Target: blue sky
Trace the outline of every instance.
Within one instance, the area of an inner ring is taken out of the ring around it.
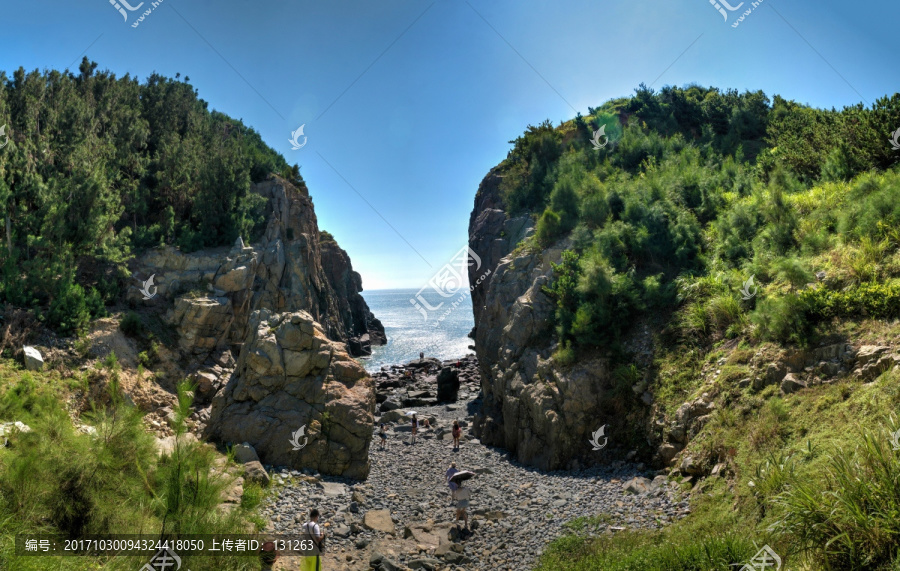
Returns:
[[[708,0],[666,1],[380,0],[164,0],[135,29],[131,26],[151,1],[125,19],[107,0],[29,2],[2,0],[3,41],[0,45],[0,70],[77,67],[83,54],[119,75],[185,74],[211,107],[243,120],[292,163],[298,163],[310,189],[321,228],[331,231],[348,252],[367,289],[421,286],[467,242],[467,227],[476,189],[484,174],[506,156],[510,142],[527,126],[549,118],[556,124],[616,96],[629,95],[641,81],[654,87],[692,83],[763,91],[824,108],[871,102],[897,90],[900,77],[900,48],[896,48],[900,6],[895,0],[876,0],[868,3],[765,0],[735,29],[730,26],[751,5],[748,1],[725,20]],[[303,123],[308,143],[292,152],[289,137]]]

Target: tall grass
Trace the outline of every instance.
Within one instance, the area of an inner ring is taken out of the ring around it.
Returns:
[[[792,537],[797,548],[819,567],[827,569],[890,569],[900,557],[900,451],[894,451],[887,435],[866,431],[859,440],[854,451],[836,450],[830,455],[822,481],[794,479],[786,490],[774,497],[773,502],[783,509],[783,515],[771,526],[772,530]],[[892,423],[891,432],[899,428]]]
[[[216,452],[212,447],[185,439],[184,419],[190,411],[189,386],[180,385],[175,427],[177,437],[173,453],[160,458],[152,437],[143,428],[140,411],[125,403],[114,379],[109,384],[109,401],[86,416],[97,432],[89,436],[76,431],[53,385],[23,373],[19,381],[0,395],[0,420],[21,420],[31,427],[31,432],[13,435],[10,448],[0,450],[0,569],[33,570],[80,569],[138,569],[153,556],[105,557],[23,557],[13,554],[14,538],[17,534],[52,533],[74,538],[88,534],[140,534],[158,538],[189,534],[246,534],[260,500],[258,491],[234,510],[219,510],[221,492],[231,479],[215,468]],[[184,567],[197,570],[257,570],[260,563],[253,558],[223,557],[184,557]]]

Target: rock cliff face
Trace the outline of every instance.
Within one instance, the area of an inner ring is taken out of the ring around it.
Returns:
[[[265,463],[315,469],[325,473],[363,479],[368,471],[368,449],[372,434],[375,391],[364,369],[349,356],[371,353],[371,345],[385,343],[384,329],[361,297],[362,281],[346,254],[328,234],[320,233],[311,200],[305,189],[297,189],[279,177],[254,185],[252,190],[267,199],[268,222],[261,240],[247,246],[240,237],[233,246],[186,254],[170,247],[153,250],[137,260],[134,275],[141,281],[153,276],[155,283],[146,289],[150,299],[136,287],[129,292],[130,300],[160,314],[176,330],[180,352],[179,368],[195,382],[195,403],[202,408],[193,413],[207,438],[222,442],[251,443]],[[294,450],[292,435],[302,427],[309,445]]]
[[[492,269],[489,279],[476,286],[472,294],[475,323],[475,343],[485,396],[482,411],[475,417],[475,430],[482,442],[507,448],[522,462],[546,470],[574,467],[579,460],[590,460],[590,435],[595,430],[608,377],[607,365],[602,359],[580,362],[565,371],[558,370],[550,360],[553,340],[553,303],[541,290],[552,278],[552,263],[558,263],[568,243],[564,241],[543,252],[531,251],[513,252],[519,242],[534,232],[531,216],[508,217],[499,193],[500,177],[493,171],[482,181],[475,199],[475,208],[470,219],[469,244],[482,261],[478,274]],[[470,270],[470,283],[474,285],[478,277]]]
[[[250,331],[240,355],[232,380],[213,399],[211,415],[204,436],[218,441],[252,444],[264,463],[302,469],[309,468],[353,478],[365,478],[369,471],[368,450],[373,432],[375,397],[373,382],[362,367],[346,353],[343,344],[330,341],[321,326],[307,312],[273,314],[266,309],[251,314],[249,325]]]
[[[145,278],[154,275],[160,298],[175,302],[175,311],[169,315],[169,321],[178,328],[183,347],[197,354],[241,342],[246,333],[249,315],[253,310],[266,309],[275,312],[306,311],[320,323],[330,339],[347,343],[356,356],[370,353],[370,345],[385,343],[384,328],[371,312],[361,295],[362,279],[353,269],[348,256],[331,238],[320,233],[312,202],[306,189],[298,189],[279,177],[273,178],[253,185],[253,191],[267,199],[268,224],[262,238],[257,244],[247,245],[240,239],[231,249],[223,248],[187,254],[170,247],[150,251],[138,260],[135,275]],[[137,302],[143,297],[136,286],[128,294]]]

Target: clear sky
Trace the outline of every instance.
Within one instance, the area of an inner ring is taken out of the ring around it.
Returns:
[[[616,96],[629,95],[642,82],[655,87],[692,83],[763,91],[820,107],[841,107],[894,93],[900,85],[900,50],[897,33],[900,5],[896,0],[795,2],[764,0],[755,8],[747,1],[733,13],[724,7],[728,22],[708,0],[542,0],[162,0],[155,9],[149,1],[133,13],[123,6],[128,22],[108,0],[0,0],[0,69],[74,69],[85,55],[118,75],[185,74],[210,106],[255,127],[267,143],[299,165],[311,191],[321,228],[330,231],[349,253],[367,288],[420,287],[467,242],[467,227],[476,188],[487,171],[507,156],[509,143],[529,125],[550,119],[556,124]],[[303,124],[307,145],[292,151],[290,134]],[[747,9],[754,10],[734,29],[731,24]],[[131,25],[148,9],[154,10],[135,28]]]

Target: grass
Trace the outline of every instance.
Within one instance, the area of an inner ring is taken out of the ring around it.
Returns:
[[[766,543],[782,556],[786,568],[807,571],[826,569],[864,569],[876,571],[900,570],[900,451],[892,450],[888,433],[900,428],[893,420],[900,405],[900,373],[889,371],[870,384],[847,378],[782,397],[775,385],[758,392],[720,383],[723,376],[733,380],[744,374],[756,348],[740,342],[732,349],[667,348],[657,355],[658,385],[655,389],[659,404],[669,412],[696,392],[703,379],[699,372],[704,363],[715,365],[724,357],[717,399],[717,408],[685,451],[705,466],[724,463],[726,478],[696,479],[682,488],[691,506],[691,514],[658,530],[629,530],[613,533],[587,518],[568,523],[566,534],[546,547],[537,571],[713,570],[737,569],[732,565],[746,562]],[[896,338],[898,325],[881,322],[844,323],[832,334],[845,339],[851,330],[865,342]],[[605,513],[596,521],[605,523]]]
[[[214,468],[218,455],[212,447],[179,439],[172,454],[159,457],[152,437],[143,429],[140,411],[125,403],[113,376],[107,405],[96,404],[93,412],[82,417],[98,430],[95,437],[76,432],[64,405],[71,385],[80,386],[81,380],[65,379],[57,372],[26,372],[10,361],[0,361],[0,421],[20,420],[31,427],[31,432],[13,435],[10,448],[0,448],[0,569],[35,570],[139,569],[153,556],[105,557],[22,557],[14,554],[14,536],[21,534],[52,533],[74,538],[87,534],[138,534],[173,537],[181,534],[246,533],[261,522],[257,511],[266,491],[249,484],[239,507],[226,513],[217,509],[223,488],[230,484],[231,477]],[[184,557],[184,568],[196,570],[240,570],[259,569],[259,562],[250,557]],[[183,420],[191,405],[185,386],[180,387],[176,434],[184,434]],[[119,365],[112,356],[104,366],[114,372]]]

